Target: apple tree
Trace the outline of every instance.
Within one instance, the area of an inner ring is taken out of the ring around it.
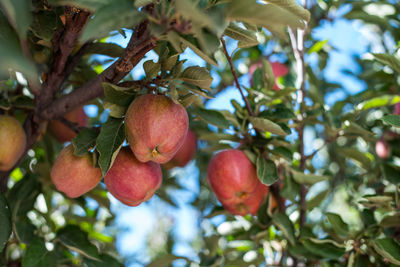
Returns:
[[[396,1],[351,1],[239,0],[1,0],[0,5],[0,266],[124,266],[125,259],[117,254],[114,243],[116,233],[104,230],[113,223],[114,215],[110,209],[111,196],[128,206],[137,206],[153,197],[174,206],[169,189],[181,187],[173,175],[173,169],[183,167],[193,160],[199,172],[198,182],[200,190],[191,205],[199,211],[201,223],[196,259],[172,254],[174,238],[168,238],[165,251],[152,254],[152,261],[143,263],[149,266],[168,266],[177,260],[184,266],[400,266],[400,98],[399,79],[400,7]],[[373,38],[362,56],[355,56],[359,71],[347,71],[347,75],[364,83],[366,88],[350,95],[340,82],[333,82],[324,75],[336,49],[328,40],[316,40],[311,33],[322,24],[335,21],[341,11],[341,19],[357,21]],[[210,108],[208,104],[228,91],[238,91],[241,99],[230,99],[231,107]],[[339,100],[328,103],[329,96],[336,92],[344,93]],[[188,53],[201,61],[200,66],[187,59]]]

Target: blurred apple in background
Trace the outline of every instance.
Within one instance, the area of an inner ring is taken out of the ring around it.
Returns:
[[[175,155],[170,161],[163,165],[164,166],[168,169],[170,169],[174,167],[183,167],[185,166],[192,160],[196,153],[197,149],[197,139],[195,134],[189,129],[186,136],[183,144],[176,154]]]
[[[277,62],[270,62],[270,64],[276,80],[280,77],[285,76],[289,73],[289,68],[285,65],[281,63]],[[250,84],[253,85],[253,78],[252,78],[254,73],[257,69],[262,67],[262,63],[261,62],[257,62],[249,67]],[[274,86],[273,87],[274,90],[280,90],[280,89],[279,85],[275,82]]]
[[[53,136],[61,143],[64,143],[70,141],[75,137],[77,136],[77,133],[75,132],[59,120],[54,120],[49,123],[48,127]],[[64,118],[71,122],[75,123],[79,126],[84,127],[88,126],[88,118],[83,108],[84,107],[78,107],[69,113],[65,115],[64,114]]]

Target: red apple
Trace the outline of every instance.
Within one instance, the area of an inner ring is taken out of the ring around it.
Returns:
[[[377,142],[375,147],[376,153],[379,157],[383,159],[387,159],[390,155],[390,147],[386,140],[382,138],[380,138]]]
[[[50,131],[52,134],[60,143],[64,143],[70,141],[75,137],[77,136],[77,133],[72,130],[59,120],[54,120],[49,123],[49,127]],[[76,123],[80,126],[85,127],[88,125],[88,120],[87,116],[84,111],[83,107],[78,107],[69,113],[65,115],[64,114],[64,118],[72,122]]]
[[[112,166],[106,175],[104,181],[108,190],[112,195],[123,203],[129,206],[137,206],[143,202],[151,198],[157,189],[161,186],[162,180],[162,172],[159,164],[152,162],[143,163],[137,160],[131,150],[127,146],[119,152]]]
[[[261,183],[257,186],[257,187],[255,191],[249,195],[249,197],[239,202],[234,203],[230,203],[230,200],[226,201],[222,200],[221,204],[222,203],[225,209],[226,209],[233,214],[243,216],[250,213],[251,214],[255,215],[268,194],[269,192],[269,188],[265,185]]]
[[[22,155],[25,150],[26,144],[26,135],[24,130],[20,123],[14,118],[10,116],[4,115],[0,115],[0,171],[7,171],[11,169],[16,164],[18,160]]]
[[[167,162],[172,159],[182,145],[188,130],[188,116],[184,107],[163,95],[146,94],[138,97],[132,102],[127,111],[125,117],[126,133],[127,139],[133,152],[138,160],[142,162],[153,161],[162,164]]]
[[[50,175],[53,182],[57,189],[58,190],[64,193],[71,198],[76,198],[86,193],[95,187],[100,182],[102,175],[100,168],[94,167],[92,157],[89,153],[81,157],[75,156],[74,153],[74,149],[72,145],[69,145],[61,150],[61,151],[52,167]]]
[[[197,139],[194,133],[189,129],[186,136],[183,144],[173,158],[163,166],[167,168],[179,167],[183,167],[187,165],[191,160],[194,156],[197,150]]]
[[[286,76],[288,74],[289,70],[287,66],[281,63],[277,62],[270,62],[271,67],[276,80],[280,77],[282,76]],[[249,67],[250,82],[252,86],[253,84],[253,79],[252,81],[253,74],[257,69],[262,67],[262,63],[261,62],[257,62]],[[275,83],[273,87],[274,90],[279,90],[280,88],[276,82]]]
[[[394,115],[400,115],[400,103],[396,103],[398,104],[395,104],[394,111]]]
[[[255,214],[268,192],[268,187],[262,184],[258,179],[255,166],[251,162],[243,151],[232,149],[220,152],[213,157],[210,162],[208,168],[208,179],[212,189],[219,200],[228,211],[240,215],[250,213]]]

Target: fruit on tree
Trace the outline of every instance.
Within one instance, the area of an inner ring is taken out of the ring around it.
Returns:
[[[376,142],[376,144],[375,149],[378,156],[383,159],[387,159],[390,155],[390,147],[388,143],[385,139],[381,138]]]
[[[4,115],[0,115],[0,171],[8,171],[16,164],[18,160],[22,155],[25,149],[26,145],[26,135],[24,130],[20,123],[14,118],[10,116]]]
[[[268,187],[261,183],[257,176],[256,169],[243,151],[233,149],[222,151],[215,155],[211,160],[208,167],[208,179],[212,189],[218,199],[227,210],[234,214],[240,215],[249,214],[247,213],[255,214],[265,198],[269,191]]]
[[[189,129],[182,145],[178,151],[172,159],[164,165],[167,168],[179,167],[183,167],[187,165],[191,160],[194,156],[197,150],[197,139],[195,134]]]
[[[75,137],[77,136],[77,133],[65,125],[65,124],[58,120],[54,120],[49,123],[49,129],[52,134],[60,143],[64,143],[70,141]],[[84,111],[83,107],[79,107],[64,115],[64,118],[70,121],[70,122],[77,123],[78,126],[85,127],[88,125],[88,118]]]
[[[71,198],[76,198],[86,193],[95,187],[100,182],[102,175],[100,168],[94,167],[93,163],[92,156],[88,153],[81,157],[74,155],[74,149],[71,143],[70,145],[62,149],[53,166],[50,173],[52,181],[58,190],[64,193]]]
[[[280,90],[280,88],[276,82],[279,77],[285,76],[288,74],[289,70],[287,66],[281,63],[277,62],[270,62],[271,67],[276,80],[274,85],[273,88],[275,90]],[[257,69],[262,67],[262,63],[261,62],[257,62],[249,67],[249,71],[250,81],[251,85],[253,85],[253,81],[252,78],[254,73]]]
[[[132,102],[127,111],[125,116],[126,136],[132,150],[138,160],[142,162],[153,161],[157,163],[163,164],[171,160],[182,145],[188,130],[188,116],[184,107],[163,95],[146,94],[138,97]]]
[[[398,104],[395,104],[394,111],[394,115],[400,115],[400,103],[396,103]]]
[[[104,181],[109,192],[116,198],[123,203],[129,206],[137,206],[143,202],[151,198],[157,189],[161,186],[162,180],[162,174],[160,165],[153,162],[148,162],[144,163],[137,160],[129,147],[124,147],[119,152],[112,166],[105,176]]]

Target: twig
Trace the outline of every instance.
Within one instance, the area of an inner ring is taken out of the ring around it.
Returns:
[[[246,105],[247,110],[251,116],[254,116],[254,114],[252,110],[249,102],[247,98],[244,94],[240,86],[238,79],[237,74],[235,70],[233,65],[232,60],[229,54],[228,54],[225,42],[223,38],[223,36],[222,35],[220,39],[223,47],[223,49],[227,59],[230,66],[231,71],[233,75],[236,86],[240,92],[241,95]]]

